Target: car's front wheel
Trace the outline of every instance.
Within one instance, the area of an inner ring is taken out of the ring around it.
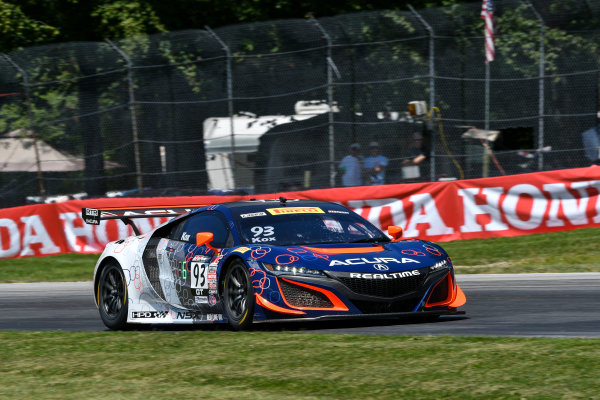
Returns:
[[[119,265],[115,262],[111,262],[105,266],[101,273],[98,283],[98,303],[100,315],[103,322],[108,328],[116,330],[123,329],[126,327],[128,309],[126,284],[123,272]]]
[[[254,293],[248,269],[242,262],[235,262],[227,271],[224,280],[223,300],[225,313],[231,327],[236,330],[246,329],[252,323],[254,308]]]

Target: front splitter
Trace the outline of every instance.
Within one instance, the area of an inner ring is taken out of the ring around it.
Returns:
[[[465,315],[466,311],[454,310],[450,310],[446,311],[442,310],[443,311],[431,311],[409,312],[386,313],[368,314],[335,315],[328,315],[316,317],[302,317],[290,318],[272,319],[256,321],[253,321],[253,324],[271,323],[285,323],[294,322],[317,321],[340,320],[380,319],[401,318],[416,318],[447,315],[455,316],[456,315]]]

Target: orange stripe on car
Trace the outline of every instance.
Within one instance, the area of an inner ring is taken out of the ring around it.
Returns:
[[[361,253],[368,253],[384,251],[385,249],[381,246],[366,247],[344,248],[318,248],[305,246],[301,246],[310,251],[315,253],[328,254],[338,254]]]
[[[279,280],[276,281],[279,287],[279,290],[285,303],[289,307],[294,308],[300,310],[317,310],[340,311],[347,311],[349,310],[345,304],[334,294],[328,290],[296,281],[291,280],[283,278],[280,278],[286,282],[297,285],[307,288],[311,290],[317,291],[323,294],[330,300],[334,307],[296,307],[289,304],[283,293],[279,284]]]
[[[454,300],[449,305],[449,307],[454,307],[452,308],[463,306],[466,302],[466,297],[464,293],[461,288],[457,285],[456,284],[456,289],[455,293],[456,295]]]
[[[306,314],[305,312],[297,310],[293,310],[284,308],[276,305],[263,298],[263,297],[258,294],[255,293],[257,304],[269,310],[280,313],[296,315],[302,315]]]

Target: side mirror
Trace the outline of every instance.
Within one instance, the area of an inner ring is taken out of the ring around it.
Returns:
[[[388,233],[393,239],[393,241],[398,241],[401,239],[403,231],[401,227],[395,226],[388,226]]]
[[[205,245],[216,253],[217,253],[221,250],[214,247],[210,244],[213,240],[214,238],[214,234],[210,232],[200,232],[196,234],[196,245],[200,247],[201,246]]]

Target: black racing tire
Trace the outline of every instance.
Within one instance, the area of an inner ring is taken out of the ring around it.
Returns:
[[[113,330],[121,330],[126,328],[127,324],[128,307],[127,286],[122,269],[118,263],[114,262],[110,262],[102,270],[98,283],[98,307],[101,318],[105,326]]]
[[[242,262],[236,261],[227,269],[224,280],[223,287],[223,299],[224,311],[230,325],[235,330],[242,330],[246,329],[251,325],[253,318],[255,300],[254,297],[254,292],[248,269]]]

